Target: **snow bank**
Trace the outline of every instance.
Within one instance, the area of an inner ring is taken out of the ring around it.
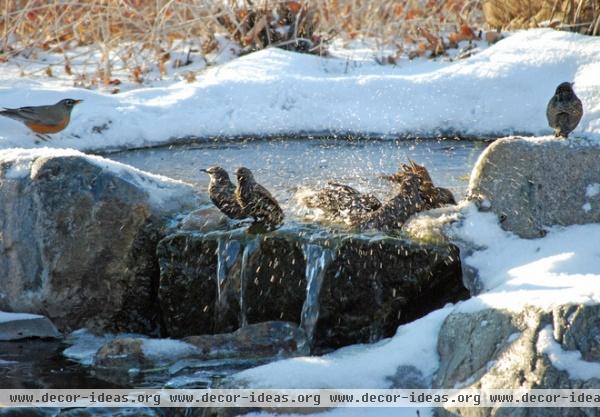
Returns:
[[[533,305],[549,310],[554,306],[564,304],[579,304],[600,303],[600,260],[597,242],[589,237],[600,235],[600,224],[576,225],[565,227],[554,226],[543,239],[521,239],[512,234],[502,230],[495,215],[478,211],[472,204],[466,208],[464,221],[454,229],[454,236],[480,249],[462,261],[477,270],[485,292],[460,305],[458,309],[462,312],[474,311],[489,307],[518,310],[527,305]]]
[[[52,81],[0,78],[0,106],[12,107],[51,103],[65,97],[84,99],[84,103],[75,108],[70,128],[55,137],[47,146],[70,147],[85,150],[115,149],[153,145],[188,136],[276,135],[303,132],[346,132],[388,135],[415,134],[429,136],[451,131],[466,135],[500,136],[517,132],[539,135],[550,133],[545,117],[545,108],[557,85],[566,80],[575,81],[575,90],[584,103],[585,112],[582,122],[574,134],[600,141],[600,63],[596,62],[600,51],[600,38],[543,29],[519,32],[469,58],[458,61],[403,61],[399,66],[384,66],[362,60],[323,58],[275,49],[263,50],[205,70],[194,83],[174,82],[113,95],[65,86],[59,87]],[[34,143],[35,138],[19,123],[2,118],[0,122],[0,148],[41,146]]]
[[[7,163],[12,164],[5,173],[5,178],[14,179],[23,178],[32,174],[31,170],[36,159],[41,158],[74,156],[83,158],[104,170],[111,171],[123,179],[146,191],[153,206],[166,207],[181,199],[190,200],[190,185],[184,182],[139,170],[131,166],[93,155],[88,155],[74,149],[55,149],[46,147],[35,149],[14,148],[0,152],[0,165]]]

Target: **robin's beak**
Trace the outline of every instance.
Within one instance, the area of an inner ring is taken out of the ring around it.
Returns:
[[[207,169],[203,169],[203,168],[199,170],[202,172],[208,173],[208,170]]]
[[[79,104],[83,102],[85,100],[74,100],[74,102],[75,104]]]

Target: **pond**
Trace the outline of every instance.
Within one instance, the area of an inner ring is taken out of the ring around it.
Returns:
[[[458,199],[464,196],[471,170],[479,155],[487,145],[480,141],[438,140],[413,140],[326,138],[306,138],[298,139],[283,138],[263,140],[256,139],[225,142],[209,142],[201,144],[137,150],[106,155],[108,158],[131,165],[142,170],[186,181],[206,190],[210,178],[199,169],[218,164],[229,171],[231,179],[235,182],[235,168],[245,166],[252,170],[257,181],[269,189],[282,205],[288,216],[298,212],[294,194],[301,187],[318,187],[330,179],[350,185],[361,191],[369,191],[384,200],[390,196],[390,183],[381,179],[379,175],[395,173],[400,164],[412,160],[427,167],[436,185],[450,188]]]

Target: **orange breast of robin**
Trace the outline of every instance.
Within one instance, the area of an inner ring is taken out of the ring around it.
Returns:
[[[65,117],[61,122],[57,124],[51,125],[40,123],[31,122],[25,123],[29,128],[36,133],[45,134],[57,133],[65,129],[69,122],[69,117]]]

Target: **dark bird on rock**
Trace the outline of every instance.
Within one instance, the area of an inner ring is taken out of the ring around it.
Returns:
[[[282,223],[284,218],[284,214],[278,203],[266,188],[256,182],[252,173],[248,168],[242,167],[237,169],[236,174],[238,183],[235,192],[236,200],[244,212],[247,217],[252,217],[257,223],[261,223],[269,227],[276,226]]]
[[[68,126],[73,108],[84,100],[64,99],[52,105],[36,106],[32,106],[17,108],[6,108],[0,111],[0,115],[20,122],[24,124],[41,138],[46,140],[50,137],[46,135],[60,132]]]
[[[210,182],[208,188],[208,195],[217,208],[228,217],[232,219],[240,219],[245,218],[244,213],[235,196],[235,186],[230,180],[229,176],[225,169],[218,166],[213,166],[206,169],[201,169],[201,171],[206,172],[210,177]]]
[[[352,223],[354,218],[363,216],[381,207],[381,202],[374,196],[370,194],[364,194],[350,186],[331,181],[328,181],[327,186],[315,192],[302,197],[301,200],[308,208],[316,208],[322,210],[327,217],[333,220],[339,220]]]
[[[554,95],[550,100],[548,104],[546,113],[549,126],[554,129],[554,133],[556,137],[560,137],[567,138],[569,134],[578,126],[583,114],[583,108],[581,100],[577,97],[572,87],[574,83],[566,82],[562,82],[557,88]]]

